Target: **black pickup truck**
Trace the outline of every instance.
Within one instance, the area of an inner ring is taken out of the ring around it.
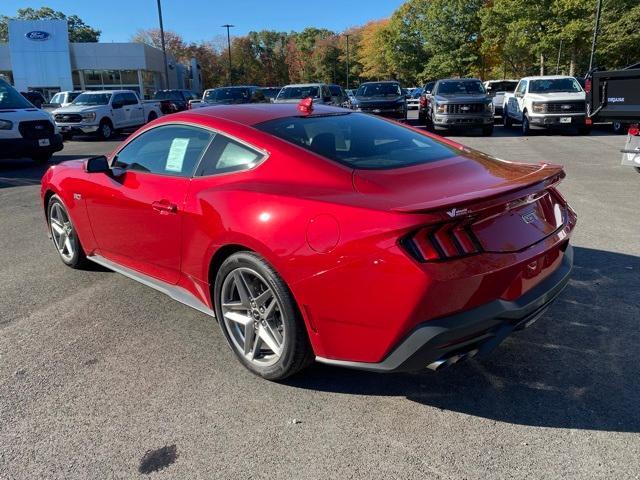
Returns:
[[[587,123],[602,122],[610,122],[624,125],[628,127],[628,135],[626,144],[623,150],[623,165],[634,166],[640,173],[640,131],[638,127],[640,123],[640,62],[621,70],[594,70],[588,73],[585,80]]]

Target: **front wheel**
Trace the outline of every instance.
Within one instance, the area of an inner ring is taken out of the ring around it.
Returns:
[[[74,268],[83,268],[88,262],[78,237],[67,210],[59,196],[53,195],[48,202],[47,213],[48,224],[52,240],[62,261],[68,266]]]
[[[148,118],[148,122],[151,122],[157,119],[158,118],[156,113],[153,111],[149,114]]]
[[[313,359],[305,327],[292,295],[287,286],[274,269],[260,256],[252,252],[239,252],[232,255],[225,260],[217,273],[214,286],[215,312],[224,335],[232,349],[242,364],[253,373],[269,380],[281,380],[294,374],[309,364]]]
[[[531,130],[530,129],[530,125],[528,117],[524,112],[521,128],[521,131],[523,135],[529,135]]]
[[[114,134],[112,123],[107,119],[103,119],[100,123],[97,133],[99,138],[102,140],[107,140],[111,138]]]

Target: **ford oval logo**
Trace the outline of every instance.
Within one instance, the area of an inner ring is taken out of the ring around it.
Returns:
[[[51,35],[47,32],[43,31],[30,31],[25,34],[25,38],[36,41],[44,41],[49,39]]]

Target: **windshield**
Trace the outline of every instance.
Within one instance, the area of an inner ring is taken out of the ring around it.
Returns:
[[[154,99],[157,100],[163,100],[182,101],[184,100],[180,92],[176,91],[157,91],[154,95]]]
[[[97,105],[106,105],[110,102],[111,94],[109,93],[81,93],[72,103],[75,105],[84,105],[88,106]]]
[[[388,169],[432,162],[458,155],[453,149],[427,136],[400,125],[369,115],[357,113],[338,114],[283,118],[272,120],[256,125],[257,128],[324,157],[356,169]]]
[[[0,79],[0,109],[14,109],[33,108],[33,105],[11,86],[6,82]]]
[[[263,88],[262,91],[266,98],[276,98],[281,89],[280,87],[270,87],[268,88]]]
[[[573,78],[563,78],[559,79],[550,79],[530,80],[529,93],[541,93],[564,92],[582,92],[582,89],[577,81]]]
[[[382,97],[393,96],[393,97],[402,95],[400,85],[396,83],[367,83],[362,85],[358,88],[356,92],[356,96],[365,97]]]
[[[277,99],[301,99],[310,97],[315,98],[320,98],[320,87],[316,86],[306,86],[302,87],[284,87],[280,92]]]
[[[486,89],[488,93],[493,94],[497,92],[508,92],[512,93],[515,89],[518,83],[519,82],[513,81],[501,81],[499,82],[491,82],[487,85]]]
[[[438,83],[437,92],[439,94],[449,95],[462,94],[484,94],[485,91],[480,81],[461,81],[449,80]]]
[[[216,101],[237,100],[241,100],[248,99],[250,95],[249,88],[234,87],[232,88],[219,88],[211,90],[206,91],[203,99],[206,101]]]

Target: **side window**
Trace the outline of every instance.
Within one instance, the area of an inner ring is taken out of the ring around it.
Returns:
[[[244,170],[251,168],[257,164],[262,159],[264,155],[243,144],[221,135],[218,135],[203,157],[197,175],[203,176],[207,176]]]
[[[123,94],[114,94],[112,100],[112,106],[117,104],[124,105],[125,103]]]
[[[212,140],[214,133],[200,128],[180,125],[167,125],[155,128],[141,134],[125,146],[116,156],[114,165],[125,169],[160,174],[189,177],[193,175],[194,170],[201,156]]]
[[[124,104],[127,105],[134,105],[138,103],[137,97],[133,93],[129,92],[123,94],[124,100]]]
[[[524,94],[526,90],[527,85],[527,81],[523,80],[522,82],[521,80],[516,89],[517,94],[518,93],[520,93]]]

